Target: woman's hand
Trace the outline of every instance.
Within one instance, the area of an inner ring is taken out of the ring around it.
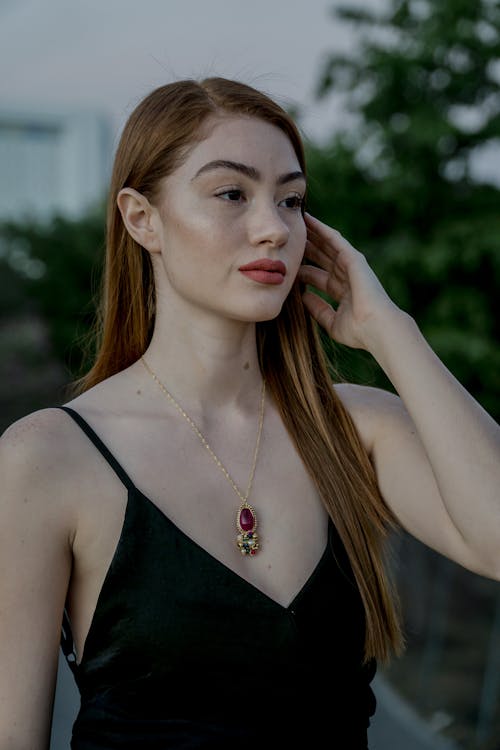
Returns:
[[[380,334],[388,316],[394,316],[402,313],[385,291],[363,254],[356,250],[340,233],[306,213],[305,217],[308,234],[304,256],[319,266],[304,265],[300,268],[298,278],[303,282],[325,293],[339,304],[336,310],[321,297],[313,292],[306,291],[303,296],[304,303],[309,312],[334,340],[350,347],[363,349],[370,351],[378,332]]]

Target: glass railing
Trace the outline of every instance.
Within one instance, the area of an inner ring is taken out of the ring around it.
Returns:
[[[404,532],[391,541],[395,555],[395,578],[401,596],[407,645],[406,654],[379,670],[384,678],[416,711],[437,735],[454,741],[457,747],[466,750],[500,750],[500,583],[468,571],[435,552]]]

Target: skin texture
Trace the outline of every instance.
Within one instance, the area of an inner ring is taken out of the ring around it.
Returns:
[[[500,439],[498,426],[435,356],[413,320],[391,301],[363,255],[335,230],[301,211],[297,204],[306,187],[300,178],[279,185],[280,177],[298,170],[297,158],[285,134],[270,125],[251,118],[216,118],[206,124],[206,137],[193,147],[183,165],[165,180],[153,202],[128,187],[117,198],[127,231],[152,255],[158,295],[157,321],[146,359],[202,431],[240,488],[246,487],[257,429],[261,382],[255,342],[255,323],[278,315],[296,274],[338,302],[336,310],[311,291],[303,298],[307,309],[336,341],[369,351],[388,375],[398,395],[353,383],[334,386],[353,419],[374,466],[381,492],[403,526],[423,542],[475,572],[499,579],[500,511],[498,500]],[[0,746],[18,750],[47,746],[62,612],[66,596],[79,658],[83,651],[97,598],[120,535],[126,504],[125,489],[82,432],[60,411],[48,408],[14,423],[1,440],[0,560]],[[258,512],[261,550],[250,564],[235,552],[234,514],[240,500],[187,424],[138,362],[69,402],[91,424],[139,488],[190,537],[237,574],[286,607],[307,579],[325,550],[327,515],[272,402],[268,399],[252,498]],[[280,259],[288,268],[284,283],[264,286],[242,275],[237,268],[257,258]],[[197,174],[207,162],[223,159],[246,165],[260,173],[260,180],[227,168]],[[299,270],[304,250],[310,262]]]

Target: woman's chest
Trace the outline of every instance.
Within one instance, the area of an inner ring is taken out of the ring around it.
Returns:
[[[131,445],[127,456],[127,445],[118,443],[114,451],[139,491],[134,501],[149,512],[153,526],[157,566],[171,567],[171,559],[162,553],[172,542],[171,525],[183,536],[188,548],[205,555],[214,565],[207,571],[225,570],[285,608],[310,577],[325,549],[327,537],[327,516],[314,485],[286,435],[281,434],[274,441],[269,434],[260,455],[248,501],[255,510],[260,547],[256,557],[243,556],[237,545],[237,512],[243,500],[203,446],[180,440],[178,445],[157,443]],[[96,461],[93,473],[94,483],[82,496],[80,521],[74,547],[75,561],[68,602],[77,651],[81,655],[97,604],[110,570],[124,541],[124,533],[142,535],[143,529],[126,526],[128,505],[125,489],[100,461]],[[247,487],[238,475],[242,488],[231,477],[244,498]],[[152,537],[140,540],[144,546],[152,545]]]

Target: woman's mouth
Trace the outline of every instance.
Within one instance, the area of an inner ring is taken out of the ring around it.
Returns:
[[[240,267],[238,270],[244,275],[259,283],[277,285],[283,283],[286,273],[286,265],[281,261],[275,261],[265,258],[257,260]]]

